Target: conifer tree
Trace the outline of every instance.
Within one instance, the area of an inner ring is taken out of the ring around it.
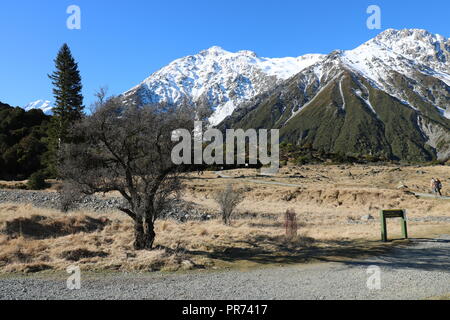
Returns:
[[[47,159],[50,175],[56,176],[57,155],[60,145],[70,141],[68,134],[68,129],[76,122],[83,118],[84,112],[81,78],[77,63],[74,58],[68,45],[64,44],[59,51],[55,60],[54,59],[56,70],[49,76],[54,86],[53,92],[55,99],[55,103],[53,109],[53,115],[51,128],[49,134],[49,152]]]

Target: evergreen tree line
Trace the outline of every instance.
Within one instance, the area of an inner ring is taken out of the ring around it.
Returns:
[[[46,166],[45,161],[45,156],[48,150],[47,145],[48,132],[50,121],[50,117],[45,115],[41,110],[32,110],[27,112],[20,108],[14,108],[6,104],[0,103],[0,180],[22,180],[27,178],[32,174],[38,171],[45,170]]]

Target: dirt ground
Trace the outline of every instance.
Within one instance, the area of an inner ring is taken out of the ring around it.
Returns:
[[[90,212],[75,212],[64,216],[56,211],[35,208],[28,205],[0,203],[0,272],[30,272],[48,270],[62,270],[75,263],[88,270],[154,271],[159,270],[174,271],[200,268],[204,269],[241,268],[276,264],[280,265],[319,261],[331,261],[381,253],[396,243],[380,243],[379,211],[383,209],[406,209],[408,213],[410,237],[425,238],[443,234],[450,234],[450,200],[418,197],[414,193],[429,193],[430,178],[439,177],[443,183],[445,195],[450,195],[450,166],[410,166],[319,165],[283,168],[276,177],[258,177],[256,170],[235,170],[218,173],[206,172],[202,175],[194,174],[185,179],[186,188],[183,196],[185,200],[198,204],[216,216],[210,221],[181,223],[170,220],[157,222],[157,249],[152,252],[135,252],[132,247],[133,227],[128,218],[117,212],[101,214]],[[218,206],[214,200],[214,195],[230,183],[246,197],[239,206],[231,227],[223,225],[218,214]],[[288,208],[296,210],[299,227],[298,236],[293,239],[285,238],[284,214]],[[390,239],[399,239],[401,235],[399,222],[392,220],[387,223]],[[25,231],[33,226],[31,233]],[[374,218],[367,220],[368,214]]]

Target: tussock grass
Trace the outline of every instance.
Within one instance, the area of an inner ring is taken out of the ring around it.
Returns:
[[[67,214],[23,204],[0,204],[0,272],[32,272],[50,270],[64,270],[70,265],[77,264],[82,270],[99,271],[106,270],[129,271],[172,271],[202,268],[249,267],[276,264],[284,264],[314,261],[337,261],[364,255],[381,253],[392,245],[380,243],[379,210],[394,208],[407,209],[409,218],[424,218],[429,216],[450,217],[450,201],[416,198],[410,191],[427,191],[429,177],[437,176],[448,182],[445,175],[449,167],[405,167],[400,169],[380,166],[309,166],[300,168],[285,168],[278,176],[270,178],[257,178],[263,181],[271,181],[302,184],[297,188],[250,183],[244,178],[232,179],[236,187],[245,190],[245,200],[238,206],[235,218],[229,226],[224,225],[219,216],[211,221],[181,223],[171,220],[156,222],[156,250],[138,252],[133,249],[133,226],[131,220],[117,211],[103,214],[79,211]],[[194,202],[211,212],[220,212],[213,195],[223,188],[224,182],[211,172],[199,177],[195,175],[186,181],[188,187],[184,195],[185,200]],[[429,237],[450,232],[450,224],[446,223],[409,221],[409,232],[412,238]],[[298,236],[291,239],[285,237],[284,214],[289,207],[296,211],[299,227]],[[389,239],[395,239],[401,236],[400,224],[394,220],[388,220]],[[251,171],[237,170],[226,174],[238,176],[252,175]],[[368,214],[374,215],[375,220],[362,222],[361,217]],[[400,181],[410,189],[406,190],[396,188]]]
[[[106,217],[99,216],[94,213],[78,212],[64,215],[56,211],[41,209],[26,205],[1,204],[0,211],[0,272],[33,272],[49,270],[64,270],[70,265],[77,264],[82,270],[97,271],[109,270],[126,271],[173,271],[200,268],[221,268],[225,267],[296,263],[326,258],[348,258],[380,249],[382,245],[376,241],[378,237],[378,222],[362,225],[350,225],[342,223],[344,218],[329,214],[306,212],[298,217],[306,221],[300,225],[299,235],[291,239],[286,239],[282,212],[277,219],[264,217],[242,217],[226,227],[220,219],[208,221],[180,223],[170,220],[158,222],[156,226],[157,238],[155,251],[134,251],[133,246],[133,225],[129,219],[117,213],[112,213]],[[6,232],[5,226],[15,225],[16,221],[40,223],[44,226],[56,226],[65,232],[55,233],[52,237],[28,236]],[[103,221],[100,227],[85,229],[88,221]],[[66,234],[69,229],[72,233]]]

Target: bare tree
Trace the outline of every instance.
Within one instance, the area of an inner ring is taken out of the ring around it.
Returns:
[[[229,183],[223,191],[219,192],[215,195],[215,199],[219,205],[221,211],[223,222],[227,225],[231,224],[231,219],[234,212],[236,208],[244,199],[243,194],[240,192],[234,190],[232,185]]]
[[[108,88],[107,86],[103,86],[105,87],[100,87],[96,93],[94,95],[97,99],[89,108],[90,113],[92,114],[96,112],[98,108],[100,108],[104,103],[107,98]]]
[[[134,246],[136,250],[152,249],[155,237],[154,224],[162,212],[172,200],[176,198],[182,187],[180,176],[184,168],[173,164],[171,160],[171,152],[174,143],[171,141],[172,131],[180,128],[193,130],[193,112],[187,107],[172,107],[156,106],[139,108],[135,106],[124,107],[120,98],[105,99],[101,92],[99,106],[92,115],[87,117],[72,129],[77,138],[75,143],[65,145],[61,150],[60,170],[64,183],[62,199],[66,200],[64,206],[67,210],[70,205],[89,195],[117,191],[123,196],[125,205],[119,209],[133,219],[135,227],[135,239]]]

